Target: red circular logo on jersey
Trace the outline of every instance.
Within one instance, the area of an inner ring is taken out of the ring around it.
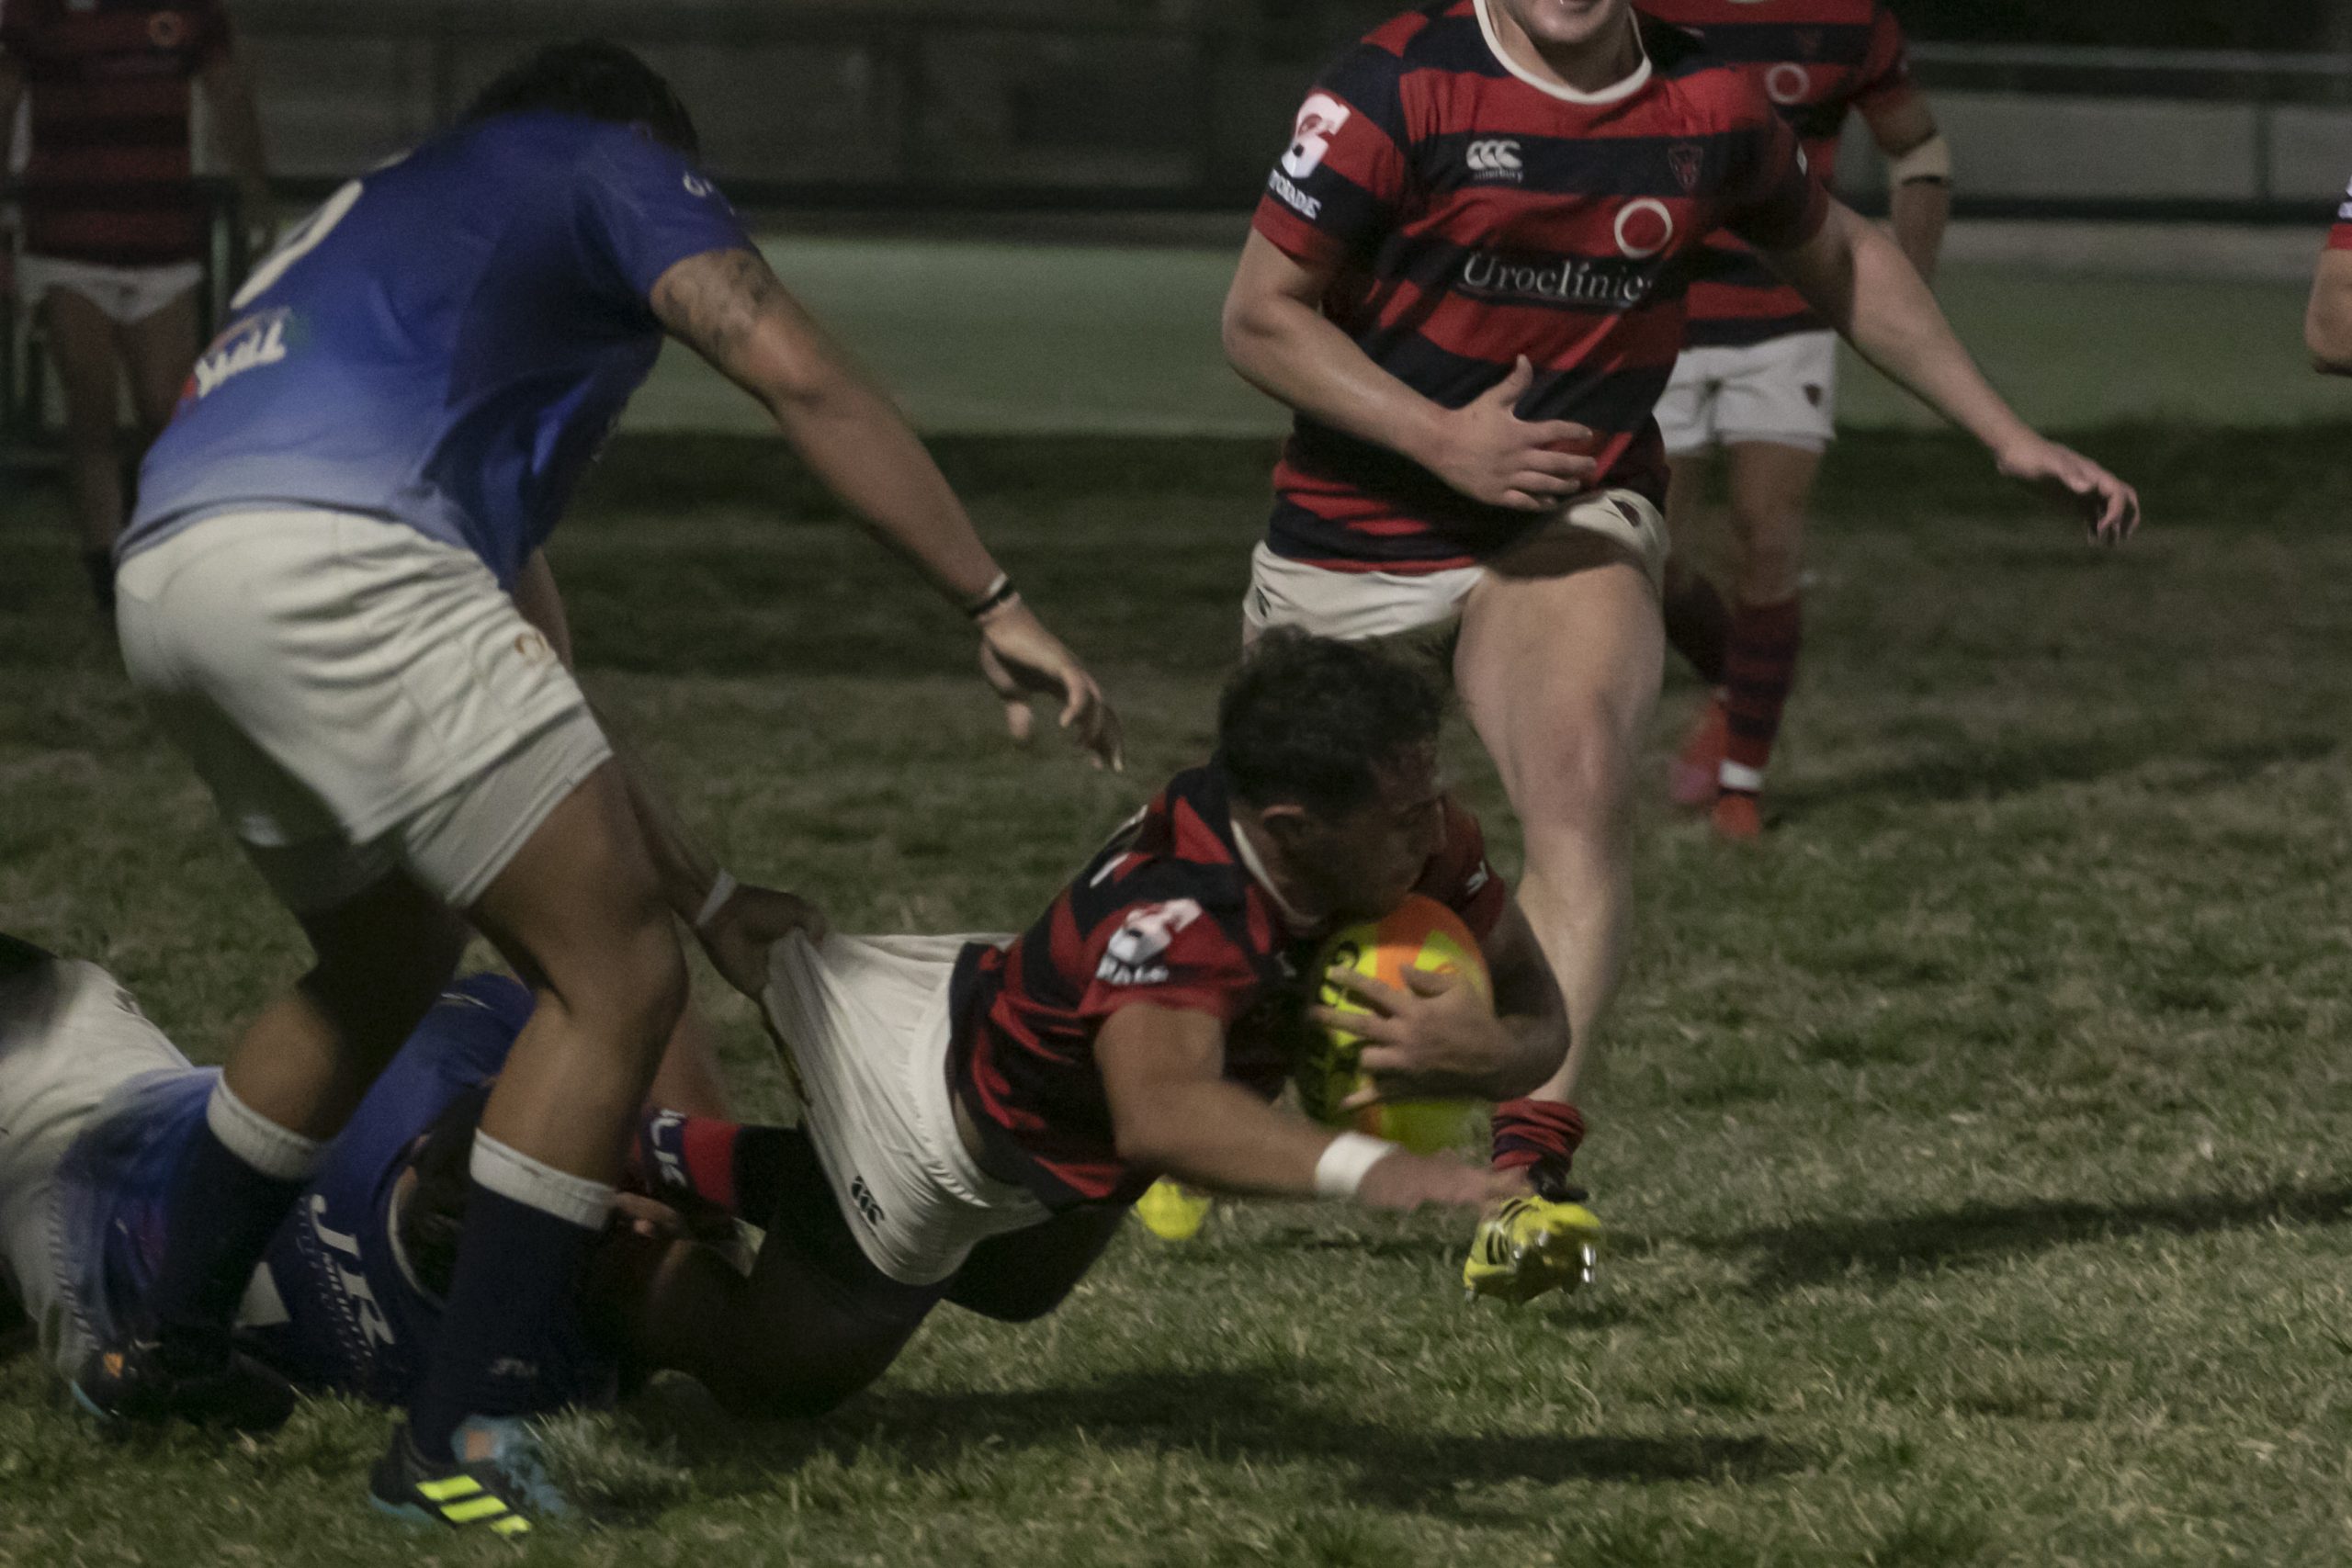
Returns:
[[[1765,75],[1764,85],[1769,97],[1777,105],[1792,106],[1806,102],[1811,91],[1810,73],[1804,66],[1790,62],[1783,62],[1773,66]]]
[[[147,33],[152,44],[162,50],[175,50],[183,45],[187,38],[187,25],[184,17],[176,11],[164,11],[152,14],[147,23]]]
[[[1614,239],[1623,255],[1639,261],[1660,254],[1671,243],[1676,232],[1672,214],[1663,202],[1652,197],[1641,197],[1630,203],[1619,211],[1613,224]]]

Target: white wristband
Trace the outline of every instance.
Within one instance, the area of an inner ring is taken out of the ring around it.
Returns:
[[[730,874],[721,868],[718,873],[710,889],[693,921],[694,928],[698,931],[705,930],[741,886]]]
[[[1399,1149],[1399,1145],[1363,1134],[1351,1132],[1340,1134],[1326,1146],[1316,1166],[1315,1185],[1318,1197],[1348,1199],[1354,1196],[1371,1168]]]

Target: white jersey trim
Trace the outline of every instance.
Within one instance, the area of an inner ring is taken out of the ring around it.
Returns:
[[[1483,39],[1498,62],[1515,78],[1556,99],[1581,105],[1604,105],[1618,102],[1633,96],[1649,82],[1654,69],[1641,38],[1639,23],[1628,14],[1641,63],[1626,77],[1604,89],[1589,93],[1536,75],[1514,60],[1500,43],[1490,15],[1491,0],[1473,0]]]

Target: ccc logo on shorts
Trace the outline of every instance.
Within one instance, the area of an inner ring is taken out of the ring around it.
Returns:
[[[1510,139],[1487,139],[1469,142],[1465,154],[1465,164],[1472,175],[1504,180],[1516,181],[1521,178],[1523,167],[1520,141]]]

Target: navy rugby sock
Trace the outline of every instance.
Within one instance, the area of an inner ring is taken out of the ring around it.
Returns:
[[[218,1364],[228,1353],[234,1314],[272,1236],[316,1168],[322,1145],[268,1122],[239,1100],[224,1081],[215,1085],[204,1122],[198,1127],[175,1176],[163,1215],[164,1242],[149,1305],[166,1365],[198,1371]]]
[[[550,1359],[568,1339],[582,1277],[609,1211],[612,1188],[560,1172],[478,1133],[452,1284],[425,1378],[411,1403],[409,1434],[419,1454],[432,1462],[448,1462],[456,1426],[471,1416],[514,1416],[546,1412],[573,1395],[552,1374]]]

